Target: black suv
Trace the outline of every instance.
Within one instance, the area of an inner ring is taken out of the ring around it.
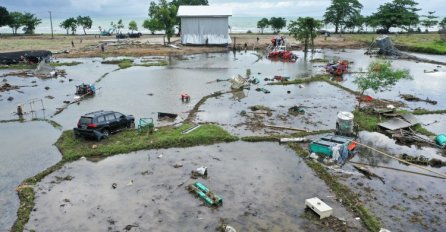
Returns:
[[[100,140],[108,137],[111,133],[116,132],[125,128],[130,128],[134,127],[134,121],[135,119],[133,115],[125,115],[117,112],[111,111],[103,111],[103,110],[85,114],[80,118],[76,128],[73,129],[76,137],[86,137],[95,139],[99,141]]]

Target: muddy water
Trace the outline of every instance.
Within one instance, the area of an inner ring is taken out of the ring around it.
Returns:
[[[301,88],[296,85],[282,86],[267,86],[265,81],[262,80],[258,85],[251,85],[250,90],[244,90],[243,93],[233,93],[225,95],[216,99],[210,99],[200,108],[201,112],[198,113],[198,122],[215,122],[223,126],[231,133],[244,136],[249,135],[259,135],[267,132],[271,133],[272,129],[265,129],[263,126],[259,127],[252,127],[249,123],[253,120],[259,120],[262,124],[266,124],[311,130],[323,130],[335,128],[337,113],[341,111],[352,111],[355,104],[354,98],[348,93],[338,88],[323,82],[319,82],[306,84]],[[265,106],[273,110],[271,117],[264,114],[254,114],[248,107],[259,105]],[[288,112],[289,108],[295,106],[300,106],[306,112],[303,114],[293,115]],[[260,92],[254,90],[259,87],[268,89],[271,93],[267,94]],[[241,111],[247,111],[246,115],[241,115]],[[229,84],[222,83],[222,85],[227,85],[229,89]]]
[[[362,199],[371,211],[381,219],[384,228],[394,231],[446,231],[446,218],[440,215],[446,214],[446,190],[444,187],[446,180],[382,168],[378,168],[366,167],[371,171],[384,179],[385,183],[382,182],[377,178],[368,179],[360,174],[348,177],[344,177],[344,182],[352,186],[352,190],[360,194]],[[369,145],[392,154],[399,155],[405,153],[414,156],[423,155],[430,158],[435,158],[445,160],[440,151],[430,148],[417,148],[414,146],[409,147],[397,145],[394,141],[378,133],[361,132],[360,137],[362,142]],[[399,162],[366,149],[361,149],[360,155],[354,158],[353,161],[370,164],[396,168],[420,173],[433,174],[414,167],[399,163]],[[440,168],[427,167],[442,173],[446,173],[446,167]],[[355,172],[355,169],[348,163],[343,169]]]
[[[77,161],[50,175],[37,185],[36,211],[33,211],[26,229],[41,231],[122,231],[126,225],[135,225],[134,231],[214,231],[221,218],[227,219],[228,223],[240,231],[300,231],[306,228],[312,230],[320,229],[313,226],[306,227],[309,222],[300,216],[304,213],[304,202],[306,198],[318,196],[334,208],[335,216],[345,218],[352,231],[361,231],[362,229],[348,212],[337,202],[328,196],[332,195],[324,183],[320,181],[295,153],[286,147],[271,143],[248,143],[238,142],[236,143],[181,149],[142,151],[126,155],[115,156],[95,163],[85,160]],[[206,206],[197,198],[185,190],[186,185],[194,183],[189,177],[190,171],[201,166],[208,167],[209,179],[198,179],[225,200],[223,206],[217,209],[212,209]],[[58,181],[56,177],[73,176],[71,181]],[[173,164],[183,164],[182,168],[174,168]],[[111,187],[113,183],[117,184],[116,190]]]
[[[387,99],[400,100],[407,104],[410,109],[414,109],[419,107],[432,110],[439,109],[446,109],[446,95],[444,91],[446,87],[446,66],[426,63],[417,63],[413,61],[405,60],[393,60],[391,65],[395,68],[402,69],[408,69],[413,78],[412,80],[401,80],[389,91],[375,93],[371,90],[365,92],[374,97]],[[365,50],[347,50],[344,52],[325,50],[324,55],[329,58],[338,58],[345,59],[355,62],[349,66],[349,69],[354,72],[358,72],[367,70],[368,64],[376,58],[372,58],[364,54]],[[404,100],[399,97],[399,94],[411,94],[423,99],[429,98],[438,102],[438,104],[434,105],[423,102],[409,102]],[[357,89],[353,82],[355,73],[354,75],[346,75],[343,84],[347,87],[353,89]],[[420,55],[420,57],[435,60],[439,60],[437,56],[425,55]],[[427,73],[435,69],[439,72]],[[417,56],[420,54],[411,54]]]
[[[61,156],[56,147],[52,145],[61,132],[55,129],[50,125],[44,122],[28,122],[23,124],[17,123],[0,123],[0,209],[0,231],[5,231],[10,228],[16,217],[16,213],[19,206],[18,198],[15,189],[24,179],[33,176],[42,170],[58,162]]]

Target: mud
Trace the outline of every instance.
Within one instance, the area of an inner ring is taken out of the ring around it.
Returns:
[[[375,174],[383,178],[385,184],[376,178],[368,179],[364,176],[352,175],[339,175],[346,184],[350,185],[352,190],[360,195],[361,199],[372,212],[379,217],[383,224],[383,227],[392,231],[446,231],[446,218],[439,216],[446,212],[446,191],[443,187],[446,182],[445,179],[436,178],[393,170],[385,168],[373,167],[366,167]],[[423,155],[430,158],[446,161],[439,150],[431,148],[418,148],[414,146],[409,147],[397,145],[394,141],[381,134],[377,133],[361,132],[360,135],[361,142],[398,156],[404,154],[415,156]],[[433,174],[386,157],[374,152],[371,152],[365,149],[360,149],[360,154],[351,161],[388,167],[429,174]],[[354,169],[348,162],[343,169],[350,171],[354,171]],[[445,173],[446,167],[436,168],[430,168],[440,172]]]
[[[45,178],[36,186],[37,196],[35,209],[26,228],[30,230],[61,231],[121,231],[129,225],[134,225],[133,230],[142,231],[214,231],[222,218],[239,231],[284,231],[309,230],[332,231],[329,225],[334,221],[323,220],[324,223],[311,223],[320,220],[313,217],[310,212],[306,212],[304,202],[306,198],[317,196],[335,209],[334,215],[345,220],[345,226],[341,222],[340,232],[348,227],[350,231],[363,231],[361,224],[337,202],[323,182],[313,175],[311,171],[293,151],[286,147],[271,143],[236,143],[192,148],[142,151],[126,155],[120,155],[97,162],[83,160],[72,163]],[[214,209],[208,207],[200,200],[186,190],[185,186],[195,182],[189,176],[191,171],[201,166],[208,166],[208,179],[197,179],[224,199],[221,207]],[[73,176],[70,181],[55,182],[58,177]],[[179,162],[183,164],[180,169],[172,166]]]

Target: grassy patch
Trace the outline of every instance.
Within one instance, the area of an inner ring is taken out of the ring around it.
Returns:
[[[120,69],[125,69],[133,66],[133,60],[130,60],[126,59],[122,61],[118,64],[118,65]]]
[[[142,64],[135,65],[138,66],[148,67],[157,66],[166,66],[168,65],[168,61],[164,60],[158,60],[160,61],[152,62],[145,62]]]
[[[361,202],[357,194],[353,192],[345,185],[338,182],[336,178],[325,169],[321,164],[316,161],[308,160],[306,158],[305,163],[313,170],[320,179],[322,179],[335,194],[338,199],[342,199],[342,204],[349,208],[354,212],[359,215],[366,227],[371,231],[379,231],[381,227],[381,223],[379,221]],[[296,144],[289,144],[290,147],[300,156],[304,158],[309,155],[307,151],[300,146]]]
[[[161,128],[153,134],[145,133],[138,134],[137,130],[127,130],[111,136],[107,139],[100,142],[87,141],[83,139],[76,139],[72,130],[63,132],[63,133],[56,143],[56,145],[63,155],[62,160],[67,161],[76,160],[82,156],[89,157],[104,157],[121,153],[128,153],[134,151],[145,149],[155,149],[175,147],[186,147],[211,144],[219,142],[231,142],[239,139],[231,135],[220,127],[215,125],[205,124],[199,128],[188,134],[182,135],[181,132],[191,126],[187,124],[177,128],[167,127]],[[93,150],[92,145],[98,145]]]
[[[268,85],[286,85],[301,84],[314,82],[319,81],[325,81],[323,80],[327,77],[324,75],[319,75],[315,76],[307,78],[296,79],[287,81],[277,82],[268,83]]]
[[[416,132],[423,135],[430,136],[435,136],[436,134],[432,132],[431,132],[425,128],[423,127],[419,124],[416,125],[412,127],[411,128]]]
[[[353,112],[354,116],[354,120],[355,122],[361,129],[369,131],[375,131],[378,129],[378,125],[380,122],[380,121],[377,115],[368,114],[365,112],[355,109]]]
[[[207,100],[207,99],[220,96],[225,93],[218,91],[206,96],[205,96],[201,99],[200,100],[189,113],[189,114],[185,122],[192,122],[195,118],[199,108],[200,108],[202,104],[204,104]]]
[[[11,231],[15,232],[16,231],[23,231],[25,226],[29,219],[30,215],[31,212],[35,204],[34,202],[35,196],[34,189],[30,186],[22,185],[18,187],[17,192],[21,203],[17,212],[17,219],[14,223],[11,229]]]
[[[446,42],[440,40],[440,35],[437,33],[430,33],[426,34],[415,34],[393,35],[389,35],[396,46],[401,50],[434,54],[446,54]],[[356,41],[365,42],[363,43],[369,44],[376,39],[379,35],[373,34],[356,34],[352,35],[345,35],[346,38]]]
[[[31,69],[35,69],[37,68],[37,64],[12,64],[10,65],[0,65],[0,69],[24,69],[26,70]]]
[[[60,62],[50,63],[50,65],[54,67],[65,66],[75,66],[83,63],[81,62],[74,61],[70,62]]]
[[[434,110],[432,111],[424,109],[416,109],[412,112],[414,115],[418,115],[435,114],[446,114],[446,110]]]

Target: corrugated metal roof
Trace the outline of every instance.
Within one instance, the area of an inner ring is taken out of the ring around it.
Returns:
[[[177,15],[179,17],[204,17],[208,16],[212,17],[225,16],[232,16],[232,9],[227,7],[206,6],[180,6],[178,10]]]

